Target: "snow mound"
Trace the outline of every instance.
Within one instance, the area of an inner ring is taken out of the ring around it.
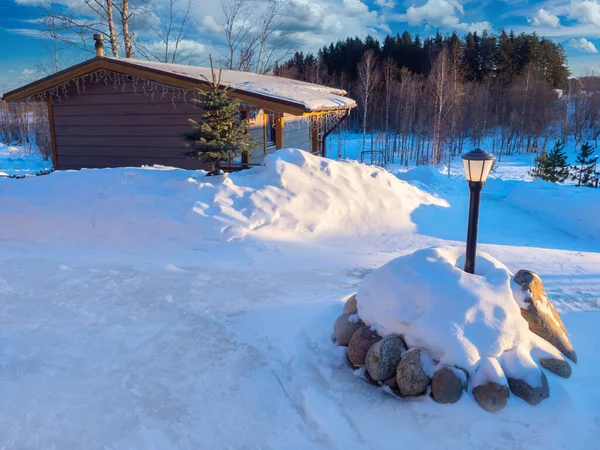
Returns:
[[[204,172],[159,167],[68,171],[59,171],[46,176],[20,180],[0,179],[0,208],[4,212],[0,238],[38,242],[51,241],[129,244],[143,242],[193,245],[200,240],[232,239],[252,235],[267,239],[298,240],[310,235],[362,236],[412,230],[416,227],[411,220],[411,213],[423,203],[447,206],[446,202],[426,193],[379,168],[374,168],[351,161],[339,162],[321,158],[300,150],[283,149],[267,157],[263,166],[218,177],[206,177]]]
[[[419,183],[425,186],[442,186],[447,187],[453,184],[454,179],[450,178],[435,167],[425,165],[421,165],[406,171],[397,173],[396,176],[405,181],[413,183],[411,184]]]
[[[533,348],[539,347],[549,354],[561,358],[558,353],[529,331],[527,323],[522,317],[511,290],[511,272],[504,265],[484,252],[478,253],[475,276],[462,271],[464,262],[463,249],[448,247],[425,249],[393,260],[364,279],[357,294],[358,312],[361,319],[378,331],[380,335],[403,335],[408,347],[424,347],[430,352],[433,358],[443,364],[456,365],[472,372],[482,359],[506,357],[507,366],[529,367],[534,364],[529,355]],[[529,379],[532,386],[539,381],[539,371],[522,370],[514,370]],[[513,364],[507,359],[514,354],[520,355],[520,363]]]
[[[537,179],[531,182],[492,180],[493,189],[502,196],[504,201],[524,211],[534,214],[552,226],[558,227],[569,234],[576,235],[584,239],[597,239],[600,234],[600,196],[597,190],[591,188],[557,184]]]

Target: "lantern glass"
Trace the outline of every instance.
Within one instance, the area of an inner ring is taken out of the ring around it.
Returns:
[[[473,182],[485,182],[490,172],[493,165],[494,159],[482,160],[475,160],[463,159],[464,166],[466,175],[468,181]]]

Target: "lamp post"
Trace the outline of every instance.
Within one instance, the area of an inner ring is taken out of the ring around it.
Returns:
[[[481,191],[493,165],[495,158],[491,153],[477,149],[462,155],[466,176],[470,191],[470,199],[465,264],[464,271],[474,275],[475,269],[476,249],[477,241],[478,225]]]
[[[598,187],[600,180],[600,172],[595,172],[594,176],[595,178],[595,188],[598,189]]]

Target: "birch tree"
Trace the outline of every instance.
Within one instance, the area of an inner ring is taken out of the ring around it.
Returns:
[[[168,63],[177,63],[181,44],[184,40],[189,29],[190,23],[190,16],[192,8],[192,1],[169,0],[167,11],[163,14],[157,14],[152,11],[145,15],[143,22],[152,32],[152,36],[157,40],[153,42],[149,43],[139,40],[136,43],[136,47],[141,55],[147,59]]]
[[[382,68],[384,88],[385,110],[384,128],[385,138],[385,148],[386,152],[389,152],[389,146],[390,142],[389,135],[389,131],[390,113],[392,93],[397,74],[397,68],[396,64],[392,58],[388,57],[383,61]]]
[[[95,51],[89,37],[93,34],[102,34],[113,56],[119,58],[121,46],[127,57],[133,57],[132,35],[130,31],[130,24],[137,11],[131,8],[128,0],[83,0],[82,6],[83,10],[81,15],[76,16],[71,13],[60,13],[53,9],[47,9],[44,20],[45,23],[52,23],[56,26],[57,34],[57,40],[90,52]],[[120,22],[120,33],[117,29]]]
[[[362,153],[364,158],[365,147],[366,149],[366,133],[371,99],[380,79],[380,75],[377,66],[377,58],[373,50],[366,51],[358,65],[358,77],[360,89],[362,105],[362,132],[363,136],[362,145]]]
[[[220,62],[223,67],[234,70],[239,70],[260,73],[267,73],[273,70],[277,65],[291,54],[291,46],[286,36],[278,30],[279,20],[284,2],[280,0],[268,0],[264,1],[248,0],[224,0],[222,6],[224,26],[224,37],[226,49],[221,55]]]
[[[453,84],[451,63],[448,50],[445,46],[440,52],[434,62],[432,70],[429,76],[429,88],[433,98],[434,113],[432,137],[432,156],[434,164],[439,162],[442,150],[443,130],[444,119],[446,118],[453,100],[452,88]]]
[[[58,23],[53,5],[50,5],[47,9],[42,21],[43,28],[41,37],[45,47],[51,60],[51,64],[49,68],[44,64],[40,64],[39,70],[43,73],[50,74],[61,70],[61,52],[67,44],[62,40],[60,33],[60,24]]]
[[[122,37],[125,53],[125,58],[133,58],[132,34],[130,33],[129,26],[130,21],[133,16],[133,12],[130,11],[129,4],[129,0],[122,0],[120,4],[117,2],[116,8],[120,14],[122,30]]]

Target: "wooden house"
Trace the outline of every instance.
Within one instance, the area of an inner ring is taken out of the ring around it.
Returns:
[[[53,165],[55,169],[74,169],[137,166],[156,164],[190,169],[207,168],[206,163],[185,157],[182,133],[190,131],[189,118],[199,118],[200,113],[191,100],[199,89],[207,89],[210,69],[192,66],[108,57],[104,55],[101,41],[97,41],[97,54],[94,58],[7,93],[2,98],[8,102],[23,101],[43,102],[47,104],[52,144]],[[256,146],[246,164],[260,164],[266,154],[285,147],[296,147],[322,155],[326,137],[347,115],[356,104],[343,90],[272,76],[252,73],[224,70],[221,81],[241,103],[241,113],[250,122],[249,134]],[[224,169],[240,167],[241,161],[223,162]]]

